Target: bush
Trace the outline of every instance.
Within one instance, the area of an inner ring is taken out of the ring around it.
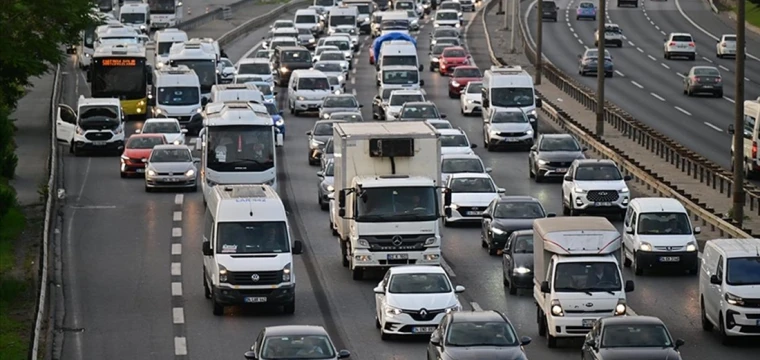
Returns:
[[[0,218],[2,218],[7,214],[9,210],[17,205],[17,200],[15,190],[11,187],[4,183],[0,183]]]
[[[0,177],[7,179],[12,179],[15,173],[16,168],[18,163],[18,158],[14,151],[12,147],[8,145],[0,145]]]

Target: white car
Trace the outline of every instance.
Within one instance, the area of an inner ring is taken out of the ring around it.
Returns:
[[[185,137],[188,129],[181,129],[178,119],[166,118],[152,118],[146,120],[143,124],[142,128],[135,130],[135,133],[152,134],[163,134],[168,144],[181,145],[185,144]]]
[[[387,105],[384,105],[385,121],[396,121],[403,105],[407,102],[422,102],[426,101],[425,95],[422,90],[393,90],[390,95]]]
[[[624,176],[617,167],[616,163],[610,160],[590,159],[575,159],[563,179],[562,188],[562,197],[563,215],[568,216],[578,215],[583,212],[593,212],[597,213],[604,212],[623,216],[626,212],[631,198],[631,193],[625,182],[631,180],[630,176]]]
[[[355,26],[347,25],[340,25],[331,29],[333,30],[331,36],[338,36],[343,35],[349,38],[354,49],[354,51],[358,50],[359,42],[359,30]]]
[[[441,143],[441,154],[467,154],[474,153],[471,149],[477,148],[477,144],[471,144],[466,134],[460,129],[441,129],[437,131],[440,135]]]
[[[441,161],[442,183],[446,183],[450,174],[467,173],[479,173],[488,174],[492,172],[491,168],[485,166],[481,158],[475,154],[447,154],[441,156]]]
[[[414,335],[431,334],[436,330],[440,322],[447,313],[454,311],[460,311],[462,307],[457,295],[465,291],[464,286],[454,286],[442,267],[413,265],[393,267],[389,269],[383,279],[374,290],[376,302],[376,326],[380,331],[382,340],[387,340],[393,335]]]
[[[414,10],[406,10],[408,16],[409,24],[411,30],[416,31],[420,30],[420,26],[419,22],[420,16],[418,12]]]
[[[217,73],[219,77],[219,81],[222,83],[231,83],[236,75],[236,70],[234,64],[227,58],[220,58],[217,67]]]
[[[337,35],[335,36],[331,36],[324,38],[323,45],[330,45],[338,47],[339,50],[343,52],[346,60],[350,62],[352,61],[354,53],[352,42],[349,37]]]
[[[664,41],[664,59],[671,59],[675,57],[685,57],[692,61],[694,61],[696,57],[696,45],[691,34],[687,33],[670,33]]]
[[[261,46],[272,50],[273,51],[278,47],[292,47],[299,46],[297,39],[292,37],[274,37],[268,42]]]
[[[268,33],[270,36],[274,33],[276,29],[287,28],[295,28],[296,26],[293,20],[276,20],[270,27]]]
[[[238,75],[252,75],[261,77],[261,81],[274,82],[273,75],[273,70],[268,59],[256,58],[245,58],[238,61],[236,73]]]
[[[605,45],[613,45],[619,47],[623,47],[623,32],[621,28],[617,24],[607,23],[605,26],[604,36]],[[598,46],[598,42],[600,37],[597,29],[594,34],[595,37],[594,46]]]
[[[439,119],[427,119],[429,120],[425,120],[425,121],[436,129],[438,130],[445,129],[453,129],[453,127],[451,123],[447,120]]]
[[[349,62],[345,60],[343,53],[336,48],[336,50],[332,50],[324,51],[320,54],[317,62],[332,63],[336,63],[340,65],[346,72],[349,70],[350,66]]]
[[[339,63],[333,62],[323,62],[321,61],[313,64],[313,69],[323,72],[327,76],[338,76],[340,81],[344,81],[349,78],[349,74],[348,69],[343,68]]]
[[[449,195],[451,198],[450,204],[445,210],[444,225],[447,226],[456,222],[481,222],[483,213],[491,202],[505,192],[505,190],[497,187],[490,175],[486,173],[456,173],[449,175],[445,187],[444,201]]]
[[[716,45],[716,55],[718,58],[731,57],[735,57],[737,49],[736,44],[736,39],[737,39],[735,34],[725,34],[721,36],[721,38]]]
[[[479,81],[472,81],[460,92],[460,107],[462,115],[469,116],[482,112],[482,93],[483,83]]]
[[[460,28],[461,26],[461,22],[459,14],[456,10],[437,10],[434,16],[434,26],[435,28],[447,26],[449,27]]]
[[[329,45],[320,45],[315,49],[314,54],[313,61],[316,62],[321,61],[321,55],[325,52],[339,52],[341,55],[344,61],[346,60],[344,55],[342,51],[341,52],[337,46]]]

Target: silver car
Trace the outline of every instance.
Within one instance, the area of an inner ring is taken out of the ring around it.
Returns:
[[[299,45],[311,50],[315,48],[316,44],[316,40],[311,29],[303,28],[298,28],[298,37]]]
[[[145,191],[150,192],[156,189],[162,188],[181,189],[187,189],[191,191],[197,191],[197,169],[191,153],[188,147],[183,145],[158,145],[153,148],[149,157],[145,160],[146,164],[145,183]]]
[[[349,69],[349,62],[345,58],[342,52],[336,49],[337,50],[330,50],[324,51],[320,54],[318,62],[335,63],[339,64],[344,70],[346,73]]]
[[[220,58],[217,67],[218,81],[223,84],[231,83],[236,73],[235,65],[227,58]]]
[[[513,147],[529,149],[534,143],[534,130],[530,120],[523,110],[519,108],[499,108],[491,112],[490,117],[484,120],[484,145],[489,152],[500,147]]]
[[[363,106],[358,101],[354,95],[350,94],[343,94],[339,95],[333,95],[325,97],[319,111],[319,119],[329,119],[331,113],[338,112],[358,112]]]
[[[320,161],[320,168],[325,169],[328,163],[334,160],[334,147],[333,138],[329,138],[325,144],[322,155]]]
[[[360,112],[349,111],[345,112],[334,112],[330,114],[330,120],[339,120],[347,122],[363,122],[364,120],[362,115]]]
[[[343,81],[347,80],[349,76],[348,69],[343,68],[340,63],[334,62],[325,62],[319,61],[313,65],[313,69],[321,72],[328,76],[336,76],[343,77]]]
[[[329,194],[334,193],[334,162],[332,159],[326,162],[325,161],[325,166],[321,170],[316,173],[319,179],[318,186],[318,203],[322,210],[328,210],[329,206]]]

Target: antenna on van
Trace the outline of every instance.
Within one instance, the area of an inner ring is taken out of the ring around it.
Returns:
[[[249,206],[249,216],[251,217],[255,216],[253,214],[253,211],[251,210],[253,210],[251,202],[248,202]]]

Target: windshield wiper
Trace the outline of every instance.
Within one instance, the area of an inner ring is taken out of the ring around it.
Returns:
[[[604,288],[590,288],[589,291],[601,292],[605,292],[610,294],[611,295],[615,295],[615,293],[611,290]]]

